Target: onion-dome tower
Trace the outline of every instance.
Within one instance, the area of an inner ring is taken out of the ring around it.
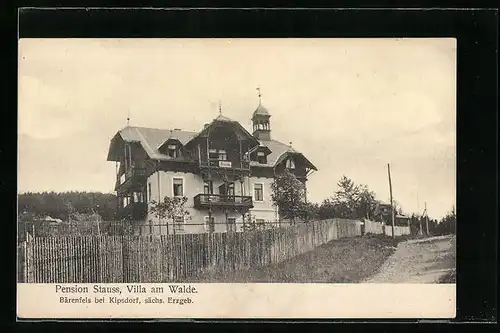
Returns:
[[[253,129],[253,136],[257,138],[258,140],[269,141],[271,140],[271,136],[270,119],[271,116],[268,110],[262,105],[261,100],[261,96],[260,88],[257,88],[259,100],[259,105],[253,113],[252,117]]]

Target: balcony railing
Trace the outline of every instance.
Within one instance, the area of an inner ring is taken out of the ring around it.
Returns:
[[[194,197],[194,204],[196,208],[217,207],[244,208],[253,208],[253,202],[251,196],[238,196],[210,194],[199,194]]]
[[[199,164],[201,168],[202,167],[218,168],[225,169],[223,168],[232,169],[241,169],[248,170],[250,169],[250,165],[248,161],[234,161],[224,160],[214,159],[210,159],[208,160],[201,160]]]
[[[146,169],[144,168],[132,167],[125,173],[126,177],[124,178],[129,179],[134,177],[138,177],[145,176],[146,172]]]
[[[117,189],[121,187],[125,184],[127,185],[123,187],[125,187],[139,185],[144,185],[145,180],[146,170],[145,168],[132,167],[119,177],[117,177],[116,189]]]

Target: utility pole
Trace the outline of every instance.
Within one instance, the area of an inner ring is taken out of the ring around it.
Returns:
[[[423,215],[419,217],[419,230],[418,234],[421,235],[423,235],[422,224],[422,218],[425,216]],[[425,211],[424,212],[425,214]]]
[[[389,184],[390,196],[391,214],[392,235],[393,240],[395,238],[394,229],[394,221],[395,217],[393,204],[392,187],[391,177],[390,170],[390,165],[388,162],[388,172]]]
[[[429,236],[428,220],[427,208],[426,203],[426,202],[424,203],[425,207],[425,211],[426,215],[425,213],[426,230],[426,235]]]

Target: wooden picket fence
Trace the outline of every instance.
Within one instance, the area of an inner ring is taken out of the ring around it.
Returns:
[[[366,219],[364,222],[364,233],[369,234],[384,234],[387,236],[392,237],[392,227],[389,225],[384,225],[384,223],[371,221]],[[396,237],[399,236],[410,235],[411,231],[409,226],[394,226],[394,233]]]
[[[228,233],[133,236],[85,236],[45,237],[35,238],[22,242],[18,248],[19,260],[18,278],[20,282],[37,283],[86,283],[167,282],[184,282],[208,272],[223,273],[281,262],[313,249],[332,240],[347,237],[361,236],[361,227],[359,221],[331,219],[294,225],[290,227],[239,233]]]

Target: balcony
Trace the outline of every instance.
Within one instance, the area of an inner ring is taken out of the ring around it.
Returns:
[[[199,164],[200,168],[204,168],[225,169],[248,170],[250,169],[250,163],[247,161],[232,161],[228,160],[210,159],[206,160],[205,158],[205,160],[201,160]]]
[[[210,194],[199,194],[194,197],[194,206],[197,208],[220,207],[223,208],[253,208],[253,202],[251,196],[233,196]]]
[[[123,207],[119,208],[118,214],[120,218],[129,218],[133,220],[138,220],[142,219],[147,216],[148,207],[147,203],[139,202],[131,202],[125,207]]]
[[[117,177],[116,185],[115,186],[115,190],[122,189],[127,189],[131,187],[141,187],[145,185],[146,181],[146,169],[144,168],[132,167],[119,177]]]

